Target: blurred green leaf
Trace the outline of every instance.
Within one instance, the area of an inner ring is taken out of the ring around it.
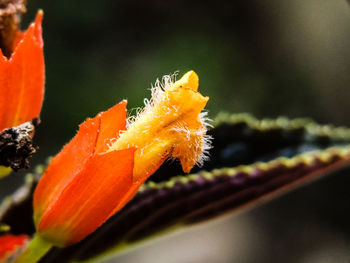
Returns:
[[[327,125],[319,125],[308,119],[299,119],[291,120],[284,118],[258,120],[247,114],[220,114],[214,122],[214,128],[208,131],[213,138],[213,148],[210,153],[211,159],[202,167],[196,167],[191,175],[181,174],[180,165],[176,162],[167,162],[159,170],[140,190],[134,199],[96,231],[78,244],[63,249],[53,248],[40,262],[93,261],[102,257],[114,255],[123,249],[147,240],[167,231],[191,225],[223,214],[229,211],[238,211],[242,208],[255,205],[315,179],[350,165],[350,130],[346,128],[339,128]],[[31,197],[36,180],[31,180],[25,185],[26,193],[19,198],[10,197],[7,202],[0,211],[1,222],[11,226],[11,232],[33,234],[33,227],[20,228],[23,222],[32,224]],[[42,167],[36,170],[37,175],[43,171]]]

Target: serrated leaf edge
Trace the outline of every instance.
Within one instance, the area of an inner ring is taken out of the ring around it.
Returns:
[[[256,118],[252,115],[248,113],[231,114],[225,113],[219,113],[215,119],[212,126],[217,127],[223,124],[230,124],[245,123],[251,128],[262,131],[277,129],[293,130],[300,129],[305,129],[309,135],[322,136],[328,137],[337,140],[341,140],[350,141],[350,128],[339,126],[341,127],[337,127],[331,124],[323,125],[318,124],[309,118],[302,118],[290,119],[286,117],[281,116],[275,119],[265,118],[260,120]]]
[[[258,162],[251,165],[242,165],[232,168],[227,167],[219,169],[215,169],[209,172],[203,171],[197,173],[184,176],[177,176],[170,179],[169,181],[156,183],[152,181],[145,183],[147,184],[142,185],[139,191],[140,193],[149,189],[172,188],[176,183],[185,184],[197,180],[200,176],[208,180],[212,180],[216,177],[225,174],[232,177],[236,176],[238,174],[243,172],[247,174],[252,173],[255,169],[264,170],[268,170],[280,165],[290,168],[292,168],[298,165],[303,164],[309,165],[318,160],[324,163],[331,161],[333,157],[338,157],[342,159],[350,158],[350,144],[342,147],[331,147],[324,150],[311,151],[297,155],[291,158],[284,157],[280,157],[276,159],[269,162]]]

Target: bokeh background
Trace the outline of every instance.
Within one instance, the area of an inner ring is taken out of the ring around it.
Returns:
[[[42,116],[42,123],[36,135],[36,141],[40,146],[40,151],[33,159],[33,163],[43,162],[47,156],[55,154],[75,133],[79,124],[86,118],[108,108],[123,99],[128,99],[128,109],[143,106],[143,98],[149,98],[151,84],[163,75],[179,72],[179,76],[191,68],[199,74],[201,93],[210,97],[208,108],[210,117],[214,118],[218,112],[249,112],[258,117],[276,117],[282,115],[290,117],[310,117],[321,123],[350,126],[350,7],[345,0],[295,0],[291,1],[269,0],[241,1],[211,0],[194,1],[134,0],[78,0],[74,1],[30,0],[27,13],[23,18],[23,29],[32,21],[38,8],[42,8],[45,13],[43,25],[44,29],[46,67],[46,92]],[[349,169],[300,189],[262,206],[238,215],[225,217],[203,225],[158,240],[117,257],[109,262],[243,262],[350,262],[350,256]],[[22,175],[17,174],[2,180],[2,185],[7,183],[6,189],[1,189],[2,196],[12,191],[22,181]]]

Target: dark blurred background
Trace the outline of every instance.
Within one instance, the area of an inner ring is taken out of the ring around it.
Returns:
[[[275,117],[281,115],[292,117],[310,117],[321,123],[350,126],[350,58],[350,8],[345,0],[243,1],[188,1],[140,0],[118,1],[106,0],[70,1],[30,0],[27,13],[23,18],[23,29],[32,21],[38,8],[42,8],[45,13],[43,25],[44,30],[46,69],[46,93],[41,117],[42,123],[36,135],[36,140],[41,149],[33,159],[33,163],[43,162],[47,156],[55,154],[75,133],[79,124],[86,118],[108,108],[123,99],[128,99],[128,109],[142,106],[144,98],[150,98],[150,86],[158,77],[178,71],[180,76],[191,68],[199,74],[201,93],[211,97],[207,108],[212,119],[219,111],[238,112],[249,112],[258,117]],[[274,201],[237,216],[230,216],[172,236],[118,257],[110,262],[329,262],[350,262],[349,170],[293,192]],[[15,174],[0,182],[12,186],[2,190],[1,196],[12,191],[22,180],[21,175]]]

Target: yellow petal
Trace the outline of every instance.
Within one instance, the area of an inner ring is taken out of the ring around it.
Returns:
[[[144,109],[129,126],[126,132],[122,133],[117,141],[113,144],[109,150],[124,149],[124,148],[133,147],[137,148],[135,155],[135,162],[133,174],[134,181],[143,180],[153,173],[164,161],[170,155],[180,160],[184,171],[189,172],[198,161],[199,163],[204,150],[208,148],[208,144],[205,136],[206,132],[204,120],[200,114],[207,102],[209,98],[202,96],[198,91],[198,75],[193,71],[189,71],[179,80],[174,83],[164,83],[165,88],[163,90],[159,84],[152,90],[153,96],[151,101],[147,104]],[[165,79],[169,81],[170,77]]]

